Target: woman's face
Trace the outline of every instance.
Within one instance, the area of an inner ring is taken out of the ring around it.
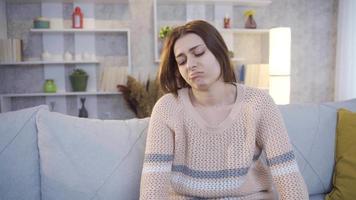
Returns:
[[[222,81],[221,76],[221,71],[220,66],[216,58],[208,48],[204,42],[201,37],[196,34],[192,33],[188,33],[177,40],[174,46],[174,53],[177,64],[181,75],[188,84],[194,89],[203,90],[207,90],[213,84],[218,81]]]

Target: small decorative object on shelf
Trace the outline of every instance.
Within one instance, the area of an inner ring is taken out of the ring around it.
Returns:
[[[54,111],[56,102],[52,101],[50,103],[50,111],[53,112]]]
[[[47,19],[43,17],[38,17],[34,19],[34,26],[32,27],[39,29],[51,28],[50,27],[50,21]]]
[[[48,52],[46,51],[42,53],[41,56],[43,61],[48,61],[52,59],[52,55]]]
[[[81,53],[76,53],[75,56],[75,60],[77,61],[81,61],[83,56],[82,55]]]
[[[81,108],[79,110],[79,114],[78,116],[82,118],[88,118],[88,112],[86,108],[85,107],[85,102],[86,98],[80,98],[81,104]]]
[[[223,21],[224,23],[224,28],[228,29],[231,28],[231,22],[230,24],[231,18],[227,15],[226,14]]]
[[[75,9],[72,14],[72,28],[83,28],[83,13],[81,11],[80,7],[75,7]]]
[[[56,93],[57,89],[57,88],[56,84],[55,84],[53,79],[46,79],[44,85],[44,87],[43,88],[45,93]]]
[[[73,92],[74,91],[86,91],[87,84],[88,80],[88,74],[82,69],[75,69],[70,75],[70,80]]]
[[[165,26],[160,28],[159,37],[161,39],[165,39],[172,30],[173,28],[169,26]]]
[[[233,58],[234,56],[234,52],[230,50],[228,52],[229,58]]]
[[[95,60],[95,54],[91,53],[93,54],[87,53],[89,52],[84,52],[82,56],[83,59],[87,61],[94,60]]]
[[[73,55],[68,51],[66,51],[64,55],[65,56],[63,56],[65,61],[72,61],[73,57]]]
[[[252,29],[256,29],[257,27],[256,23],[253,17],[255,13],[255,11],[253,10],[247,10],[244,12],[244,16],[247,18],[245,24],[245,28]]]
[[[245,80],[245,65],[243,65],[240,67],[239,74],[239,83],[240,83],[244,84]]]

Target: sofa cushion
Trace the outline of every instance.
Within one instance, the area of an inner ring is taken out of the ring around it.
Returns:
[[[322,104],[322,105],[327,106],[333,108],[335,108],[337,110],[341,108],[343,108],[349,110],[353,112],[356,112],[356,99],[352,99],[350,100],[334,102],[331,102]]]
[[[353,111],[356,111],[356,99],[351,100],[318,104],[292,104],[279,106],[283,116],[292,145],[293,145],[299,167],[307,185],[309,194],[313,195],[324,194],[330,191],[332,186],[332,176],[334,164],[335,146],[335,136],[336,128],[337,110],[340,108],[346,108]]]
[[[291,105],[280,106],[281,111],[287,128],[288,133],[296,155],[296,159],[307,186],[310,195],[327,193],[330,190],[331,186],[332,173],[334,161],[335,135],[336,119],[336,109],[316,104],[300,104],[296,105],[290,104]]]
[[[130,200],[139,198],[139,188],[141,171],[145,145],[146,131],[149,119],[110,120],[84,119],[46,111],[43,111],[38,114],[37,119],[40,158],[41,164],[40,164],[42,199],[46,200],[65,199],[74,199],[78,200],[97,199],[109,200],[113,199],[123,199]]]
[[[0,114],[0,199],[13,200],[40,200],[40,183],[39,166],[36,124],[35,126],[36,113],[40,110],[45,110],[49,108],[46,106],[40,106],[31,108],[10,112]]]
[[[337,131],[336,140],[336,148],[335,167],[333,177],[333,189],[327,196],[326,200],[343,200],[354,199],[356,196],[356,192],[355,188],[356,182],[356,133],[356,113],[351,112],[345,109],[340,109],[338,113]]]
[[[325,194],[316,194],[318,195],[313,195],[309,197],[309,200],[324,200],[325,198]]]

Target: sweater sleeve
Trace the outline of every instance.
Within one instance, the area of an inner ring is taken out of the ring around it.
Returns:
[[[147,135],[144,162],[142,171],[140,191],[140,200],[160,200],[169,199],[170,181],[170,175],[173,159],[174,140],[173,133],[172,129],[168,126],[167,121],[168,112],[171,107],[167,101],[167,98],[163,99],[160,99],[156,104],[153,109],[151,116]]]
[[[264,95],[262,99],[261,118],[260,118],[257,136],[257,143],[265,151],[267,159],[267,164],[271,172],[274,183],[279,194],[280,200],[302,200],[309,199],[309,197],[304,180],[300,173],[290,141],[280,112],[277,106],[269,95]]]

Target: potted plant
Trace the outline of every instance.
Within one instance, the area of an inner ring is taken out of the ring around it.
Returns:
[[[168,26],[164,26],[160,28],[159,34],[159,38],[163,40],[168,36],[173,29],[172,27]]]
[[[69,75],[72,88],[73,91],[86,91],[87,84],[88,78],[89,77],[87,73],[82,69],[74,69],[72,73]]]

